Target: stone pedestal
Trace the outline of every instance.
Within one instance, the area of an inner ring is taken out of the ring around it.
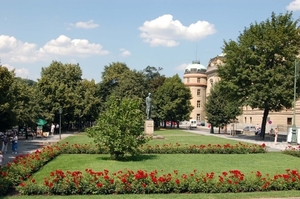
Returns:
[[[144,133],[147,135],[153,135],[154,131],[154,122],[151,118],[150,120],[145,120],[144,129]]]

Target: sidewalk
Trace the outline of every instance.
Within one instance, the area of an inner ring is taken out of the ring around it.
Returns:
[[[260,145],[264,143],[267,147],[267,151],[272,152],[279,152],[284,150],[288,147],[298,147],[298,145],[293,145],[284,141],[283,141],[280,139],[278,139],[278,141],[275,145],[274,140],[274,139],[265,138],[265,140],[258,140],[256,136],[251,136],[239,134],[234,136],[228,134],[224,134],[224,133],[219,134],[215,131],[214,135],[213,133],[212,135],[207,128],[201,128],[201,127],[195,130],[185,130],[185,131],[193,133],[205,135],[210,136],[215,136],[228,139],[245,142],[256,144]]]
[[[54,143],[56,143],[60,141],[67,137],[77,133],[79,132],[63,132],[65,133],[61,134],[61,140],[60,140],[59,135],[60,134],[56,134],[52,136],[44,137],[37,137],[33,139],[30,138],[26,140],[25,138],[20,138],[18,141],[18,154],[12,154],[12,146],[10,142],[9,143],[7,150],[8,150],[6,154],[3,153],[4,159],[3,165],[8,163],[9,162],[13,161],[15,157],[21,154],[28,154],[33,152],[45,146],[50,145]]]

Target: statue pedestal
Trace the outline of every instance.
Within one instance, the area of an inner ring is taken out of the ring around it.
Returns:
[[[147,135],[153,135],[154,131],[154,122],[151,118],[150,120],[145,120],[144,129],[144,133]]]

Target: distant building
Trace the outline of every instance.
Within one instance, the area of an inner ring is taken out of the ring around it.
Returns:
[[[205,113],[204,106],[206,99],[206,92],[207,82],[206,67],[200,64],[200,61],[194,61],[186,67],[184,74],[184,84],[190,88],[192,96],[191,103],[191,104],[194,108],[191,113],[190,118],[190,119],[194,119],[198,122],[203,121],[205,121]]]
[[[209,60],[207,68],[196,61],[193,62],[186,67],[184,74],[184,84],[190,88],[192,95],[191,104],[194,108],[190,116],[191,119],[196,119],[198,122],[206,120],[205,115],[204,105],[206,101],[206,97],[210,94],[210,91],[214,84],[220,80],[217,74],[217,66],[223,64],[225,58],[223,53]],[[288,128],[292,126],[293,122],[293,108],[277,112],[270,112],[268,118],[268,124],[271,125],[278,126],[280,131],[287,132]],[[243,108],[243,114],[237,117],[239,124],[251,124],[255,126],[258,124],[260,125],[262,121],[263,114],[263,110],[253,109],[248,106]],[[300,127],[300,99],[296,103],[296,126]]]

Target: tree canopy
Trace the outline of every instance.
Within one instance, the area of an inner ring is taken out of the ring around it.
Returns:
[[[87,134],[92,137],[99,147],[108,147],[112,159],[118,159],[123,157],[127,152],[133,156],[139,154],[139,146],[147,142],[147,140],[144,136],[142,128],[144,120],[144,114],[140,111],[141,100],[137,99],[125,98],[120,99],[112,94],[107,102],[105,110],[101,113],[97,121],[95,126],[87,129]]]
[[[226,94],[221,92],[224,91],[220,89],[220,84],[221,86],[222,82],[221,80],[220,82],[216,83],[212,89],[211,88],[210,94],[207,98],[206,104],[205,105],[205,109],[207,122],[211,124],[211,129],[213,132],[213,127],[219,127],[219,134],[220,132],[220,128],[225,126],[230,123],[236,120],[236,117],[242,113],[241,109],[236,102],[224,97]]]
[[[223,89],[225,89],[231,99],[237,100],[243,105],[247,105],[253,108],[257,108],[264,111],[262,123],[262,138],[264,138],[265,132],[265,125],[270,111],[279,111],[285,108],[291,108],[293,101],[294,62],[299,52],[300,38],[298,20],[293,20],[291,11],[289,13],[276,15],[272,13],[271,18],[259,23],[256,22],[252,24],[241,33],[236,41],[231,40],[224,43],[223,51],[225,55],[225,65],[218,68],[218,74],[223,83]],[[297,88],[299,94],[300,87]]]
[[[181,80],[177,73],[172,77],[166,79],[161,87],[158,88],[156,93],[153,95],[153,99],[154,111],[153,115],[162,121],[175,121],[177,122],[185,120],[189,120],[190,114],[193,108],[190,101],[191,97],[191,93],[189,88],[187,88]]]

